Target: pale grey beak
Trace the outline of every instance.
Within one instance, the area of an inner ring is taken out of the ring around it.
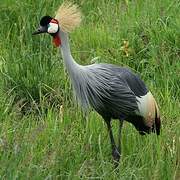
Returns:
[[[41,34],[42,33],[46,33],[47,31],[47,27],[43,26],[40,26],[36,31],[32,33],[32,35]]]

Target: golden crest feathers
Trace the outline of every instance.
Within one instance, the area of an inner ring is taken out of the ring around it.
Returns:
[[[74,4],[69,2],[64,2],[59,8],[56,13],[55,20],[56,18],[59,22],[60,27],[63,32],[70,32],[74,30],[74,29],[80,25],[82,19],[82,15],[77,5]]]

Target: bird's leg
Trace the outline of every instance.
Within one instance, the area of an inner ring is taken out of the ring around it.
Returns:
[[[119,120],[119,128],[118,141],[118,148],[120,156],[121,156],[121,144],[122,130],[123,124],[123,120]]]
[[[118,165],[119,160],[120,158],[120,154],[116,145],[115,142],[113,135],[113,134],[111,126],[110,120],[108,121],[106,121],[107,126],[110,138],[112,149],[112,155],[115,162],[115,167],[119,166]]]

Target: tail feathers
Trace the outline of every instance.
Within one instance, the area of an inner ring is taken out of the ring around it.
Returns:
[[[158,135],[160,135],[161,123],[159,112],[159,110],[155,101],[156,110],[155,117],[155,123],[154,121],[156,133]]]
[[[138,115],[130,115],[132,116],[128,116],[128,118],[126,120],[134,125],[137,131],[139,131],[140,134],[143,135],[151,133],[152,131],[151,127],[147,126],[145,122],[143,117]]]
[[[142,135],[149,134],[152,132],[156,133],[158,136],[160,133],[160,128],[161,124],[160,119],[161,118],[157,117],[154,119],[154,124],[153,122],[152,126],[148,126],[145,122],[144,118],[142,116],[135,115],[131,116],[127,116],[129,117],[125,120],[131,123],[135,126],[136,130],[140,132],[139,133]]]
[[[155,126],[157,135],[161,135],[160,134],[161,123],[160,118],[156,118],[155,121]]]

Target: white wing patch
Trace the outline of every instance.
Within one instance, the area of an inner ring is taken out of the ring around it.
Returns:
[[[147,112],[148,101],[150,92],[149,91],[146,95],[139,97],[136,96],[136,100],[137,98],[138,102],[137,101],[139,112],[136,113],[144,117],[145,117]]]
[[[155,118],[156,107],[156,103],[154,98],[151,93],[152,92],[149,92],[145,95],[140,97],[136,97],[137,101],[138,99],[137,105],[138,103],[138,111],[136,111],[136,114],[139,115],[143,116],[145,119],[145,123],[146,121],[147,125],[149,125],[150,125],[150,127],[153,122]]]

